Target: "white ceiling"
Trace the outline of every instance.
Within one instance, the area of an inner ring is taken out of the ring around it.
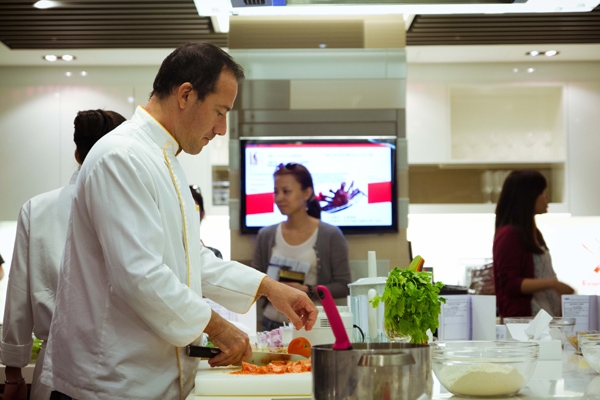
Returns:
[[[600,61],[600,44],[563,44],[559,45],[503,45],[439,46],[407,46],[407,57],[408,63],[433,63],[446,62],[450,63],[465,62],[549,62],[572,61]],[[170,53],[172,49],[115,49],[97,50],[84,49],[80,50],[52,51],[55,55],[68,54],[74,55],[77,59],[69,64],[80,66],[121,66],[144,65],[159,65],[166,56]],[[58,62],[50,63],[42,59],[43,55],[48,54],[48,50],[10,50],[0,42],[0,66],[65,66],[66,62]],[[531,50],[558,50],[560,54],[554,57],[529,57],[524,54]]]

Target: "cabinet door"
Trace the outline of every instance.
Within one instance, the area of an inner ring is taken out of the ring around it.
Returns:
[[[450,126],[448,89],[446,84],[408,82],[406,96],[406,119],[408,146],[408,158],[409,164],[435,164],[444,163],[449,160],[450,148]]]
[[[54,189],[61,185],[60,177],[59,110],[59,89],[55,86],[24,86],[0,88],[0,125],[2,129],[0,136],[0,159],[2,170],[0,177],[0,187],[5,188],[0,199],[0,221],[11,221],[17,219],[20,208],[26,200],[40,193]]]
[[[596,174],[600,167],[600,159],[597,154],[600,147],[600,115],[598,111],[598,104],[600,104],[600,82],[574,82],[569,84],[568,89],[569,114],[568,123],[568,179],[570,211],[573,216],[600,216],[600,185]]]

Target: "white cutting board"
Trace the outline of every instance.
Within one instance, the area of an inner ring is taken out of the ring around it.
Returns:
[[[278,374],[256,375],[246,375],[230,374],[232,372],[241,370],[241,367],[221,367],[211,368],[206,361],[202,360],[198,369],[195,381],[195,396],[282,396],[286,395],[295,396],[312,396],[312,372]]]

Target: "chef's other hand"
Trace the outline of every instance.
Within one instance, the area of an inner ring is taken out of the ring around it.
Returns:
[[[307,294],[301,291],[267,277],[262,280],[258,293],[259,296],[266,296],[273,306],[287,317],[297,330],[303,327],[308,331],[312,329],[316,321],[318,312],[315,305],[310,299]]]
[[[210,358],[208,362],[211,367],[220,366],[226,366],[238,363],[252,356],[252,351],[250,345],[248,336],[242,331],[226,320],[213,310],[211,318],[205,329],[212,343],[222,351],[220,353]]]
[[[6,366],[5,371],[5,382],[3,395],[2,399],[9,400],[27,400],[27,386],[23,378],[22,373],[20,368]]]

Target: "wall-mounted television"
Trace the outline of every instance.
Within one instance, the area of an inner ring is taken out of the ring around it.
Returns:
[[[262,227],[279,223],[287,218],[279,212],[274,202],[274,185],[273,174],[280,164],[297,163],[304,165],[311,173],[316,194],[322,209],[321,217],[323,221],[339,227],[345,233],[374,233],[397,232],[398,228],[397,186],[396,167],[396,139],[392,137],[294,137],[240,138],[241,158],[240,172],[241,190],[240,230],[244,233],[255,233]]]

